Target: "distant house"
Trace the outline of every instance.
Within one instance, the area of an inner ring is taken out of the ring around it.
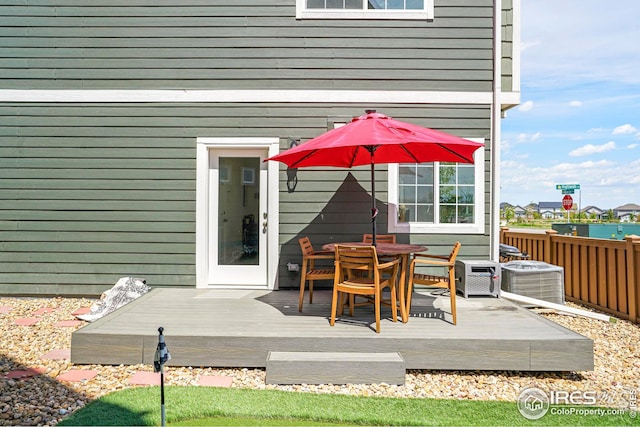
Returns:
[[[503,217],[507,209],[512,209],[514,213],[514,218],[525,218],[527,214],[527,210],[521,206],[517,205],[510,205],[512,204],[506,202],[502,202],[500,205],[500,209],[502,213]]]
[[[524,205],[525,215],[526,217],[533,218],[533,214],[537,212],[539,212],[537,203],[530,203],[525,206]]]
[[[564,217],[566,213],[563,207],[561,202],[538,202],[538,211],[543,219],[559,219]]]
[[[512,208],[514,209],[515,217],[518,218],[525,218],[527,215],[527,210],[524,208],[518,205],[516,205]]]
[[[603,210],[595,206],[588,206],[583,209],[580,210],[580,213],[584,214],[589,218],[593,218],[597,220],[601,220],[607,217],[606,211]]]
[[[622,222],[630,222],[637,221],[640,214],[640,205],[630,203],[618,207],[614,209],[614,216]]]

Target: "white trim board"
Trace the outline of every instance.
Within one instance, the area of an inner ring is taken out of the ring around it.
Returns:
[[[246,103],[263,102],[286,103],[446,103],[491,104],[493,100],[492,92],[417,91],[378,91],[356,90],[93,90],[89,89],[85,90],[30,89],[24,90],[0,89],[0,102],[87,103],[140,103],[144,102],[165,103]]]

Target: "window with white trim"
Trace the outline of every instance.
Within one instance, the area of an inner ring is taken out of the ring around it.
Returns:
[[[389,164],[388,227],[390,232],[409,233],[447,232],[484,233],[484,151],[481,147],[474,154],[474,164],[440,162],[413,164]],[[484,143],[483,139],[469,139]]]
[[[433,0],[296,0],[296,16],[299,20],[307,18],[312,19],[433,19]]]

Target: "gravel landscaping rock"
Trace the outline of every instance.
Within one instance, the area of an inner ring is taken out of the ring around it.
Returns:
[[[594,341],[594,371],[556,373],[500,371],[438,371],[416,370],[407,372],[405,385],[400,386],[383,384],[363,385],[304,385],[282,386],[265,384],[265,372],[261,369],[224,369],[193,367],[167,367],[164,384],[197,386],[201,378],[211,376],[231,377],[234,388],[274,389],[298,392],[346,394],[369,396],[517,401],[519,395],[526,387],[536,387],[544,390],[579,391],[595,391],[598,395],[598,405],[628,409],[631,393],[640,394],[640,326],[626,321],[611,323],[580,316],[572,316],[554,313],[542,313],[541,315]],[[82,325],[54,326],[58,322],[74,320],[73,312],[82,307],[89,307],[95,300],[70,298],[20,298],[0,297],[0,426],[21,425],[53,425],[96,398],[115,391],[137,386],[128,381],[138,371],[154,371],[151,365],[115,366],[89,365],[72,365],[67,358],[41,357],[55,350],[64,355],[71,345],[71,333]],[[61,382],[55,378],[73,369],[97,371],[97,375],[91,379],[78,382]],[[16,319],[38,317],[38,322],[33,326],[16,325]],[[14,371],[25,371],[20,374],[8,375]],[[566,305],[583,308],[570,303]]]

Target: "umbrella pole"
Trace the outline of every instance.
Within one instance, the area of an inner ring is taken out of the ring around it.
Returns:
[[[371,173],[372,195],[372,205],[371,209],[372,223],[372,245],[376,247],[376,222],[378,211],[376,207],[375,190],[375,174],[374,153],[377,146],[367,146],[367,150],[368,150],[371,156]]]

